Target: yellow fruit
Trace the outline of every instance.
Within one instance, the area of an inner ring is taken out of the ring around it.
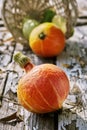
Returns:
[[[52,20],[53,23],[60,29],[61,29],[64,34],[65,34],[67,30],[66,25],[66,19],[63,17],[59,15],[55,15]]]

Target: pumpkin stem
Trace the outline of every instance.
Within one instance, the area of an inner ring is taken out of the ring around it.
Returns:
[[[26,71],[27,72],[32,69],[34,65],[31,63],[29,58],[21,53],[22,52],[19,52],[15,54],[14,57],[14,61],[18,63],[20,67],[25,69]]]
[[[43,33],[45,32],[41,32],[39,35],[39,38],[43,40],[44,40],[46,36],[47,35]]]

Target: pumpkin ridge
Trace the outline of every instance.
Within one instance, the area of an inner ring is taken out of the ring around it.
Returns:
[[[19,92],[20,94],[20,96],[23,101],[27,107],[28,107],[30,111],[33,111],[38,112],[38,110],[34,109],[32,106],[27,103],[21,93],[21,91]],[[21,101],[21,103],[22,103],[22,102]]]
[[[44,106],[42,106],[36,102],[34,98],[33,99],[33,103],[37,105],[40,109],[39,111],[41,111],[41,112],[46,109]],[[33,83],[34,87],[37,91],[39,94],[39,92],[35,84],[36,83]],[[49,109],[45,110],[49,112],[49,110],[50,112],[52,108],[50,106]],[[45,101],[43,102],[47,103]],[[41,95],[40,94],[40,96],[41,96]],[[46,105],[47,105],[48,104],[46,104]]]
[[[59,101],[60,97],[60,96],[55,88],[55,87],[50,79],[49,80],[49,81],[51,85],[51,86],[53,89],[57,98],[57,101],[59,105],[58,107],[61,108],[61,104],[62,104],[60,101],[60,99]],[[59,99],[58,99],[58,98],[59,98]]]
[[[33,97],[33,104],[35,104],[39,106],[40,110],[39,110],[36,111],[40,111],[41,110],[42,111],[44,111],[42,110],[46,108],[36,103],[36,102]],[[35,107],[30,105],[26,102],[25,98],[23,101],[27,103],[28,107],[29,105],[30,107],[29,106],[30,110],[34,111],[32,110],[36,109],[34,110],[38,109],[36,107],[34,108]],[[34,86],[36,89],[37,91],[37,88],[35,84],[34,85]],[[23,97],[21,95],[22,98],[23,100]],[[20,94],[22,95],[24,94]],[[19,92],[20,92],[20,91],[19,90]],[[35,109],[32,109],[33,108]],[[51,107],[51,109],[52,109],[52,108]]]
[[[41,97],[44,101],[51,109],[56,110],[56,109],[49,104],[46,100],[42,94],[36,86],[35,84],[35,86],[36,88]]]
[[[65,75],[65,73],[62,73],[62,75],[59,76],[59,75],[56,74],[56,76],[58,76],[60,78],[60,81],[63,87],[66,84],[66,81],[68,81],[68,80],[63,80],[62,77],[66,77],[66,79],[67,79],[67,76]],[[63,102],[67,95],[67,93],[66,93],[67,91],[64,89],[63,90],[65,90],[65,93],[63,93]],[[68,83],[69,84],[69,82]],[[63,82],[62,81],[63,81]],[[67,86],[68,86],[68,85]]]

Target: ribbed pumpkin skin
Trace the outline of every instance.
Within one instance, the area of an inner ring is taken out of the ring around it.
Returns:
[[[23,76],[19,82],[17,92],[18,97],[19,101],[23,107],[30,111],[38,113],[44,113],[51,112],[57,110],[62,107],[62,104],[63,102],[66,98],[69,92],[69,83],[68,79],[66,75],[61,69],[56,66],[52,64],[44,64],[33,67],[25,76]]]
[[[55,26],[54,24],[50,23],[44,23],[42,24],[41,24],[33,29],[33,30],[30,35],[29,44],[33,52],[39,56],[46,57],[51,57],[56,56],[62,52],[64,50],[65,46],[65,37],[62,31]],[[45,36],[46,35],[44,39],[42,39],[39,37],[42,32]]]

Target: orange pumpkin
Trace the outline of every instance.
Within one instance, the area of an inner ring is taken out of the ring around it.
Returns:
[[[17,92],[19,103],[20,101],[21,105],[29,111],[30,111],[38,113],[45,113],[54,111],[60,109],[69,92],[69,81],[64,71],[59,68],[58,66],[51,64],[44,64],[36,66],[31,63],[27,57],[19,53],[15,55],[15,61],[19,63],[19,65],[25,69],[27,73],[21,78],[18,84]]]
[[[33,29],[30,35],[29,42],[29,44],[33,52],[38,55],[44,57],[51,57],[56,56],[62,52],[65,46],[65,37],[62,31],[56,27],[53,23],[43,23]]]

